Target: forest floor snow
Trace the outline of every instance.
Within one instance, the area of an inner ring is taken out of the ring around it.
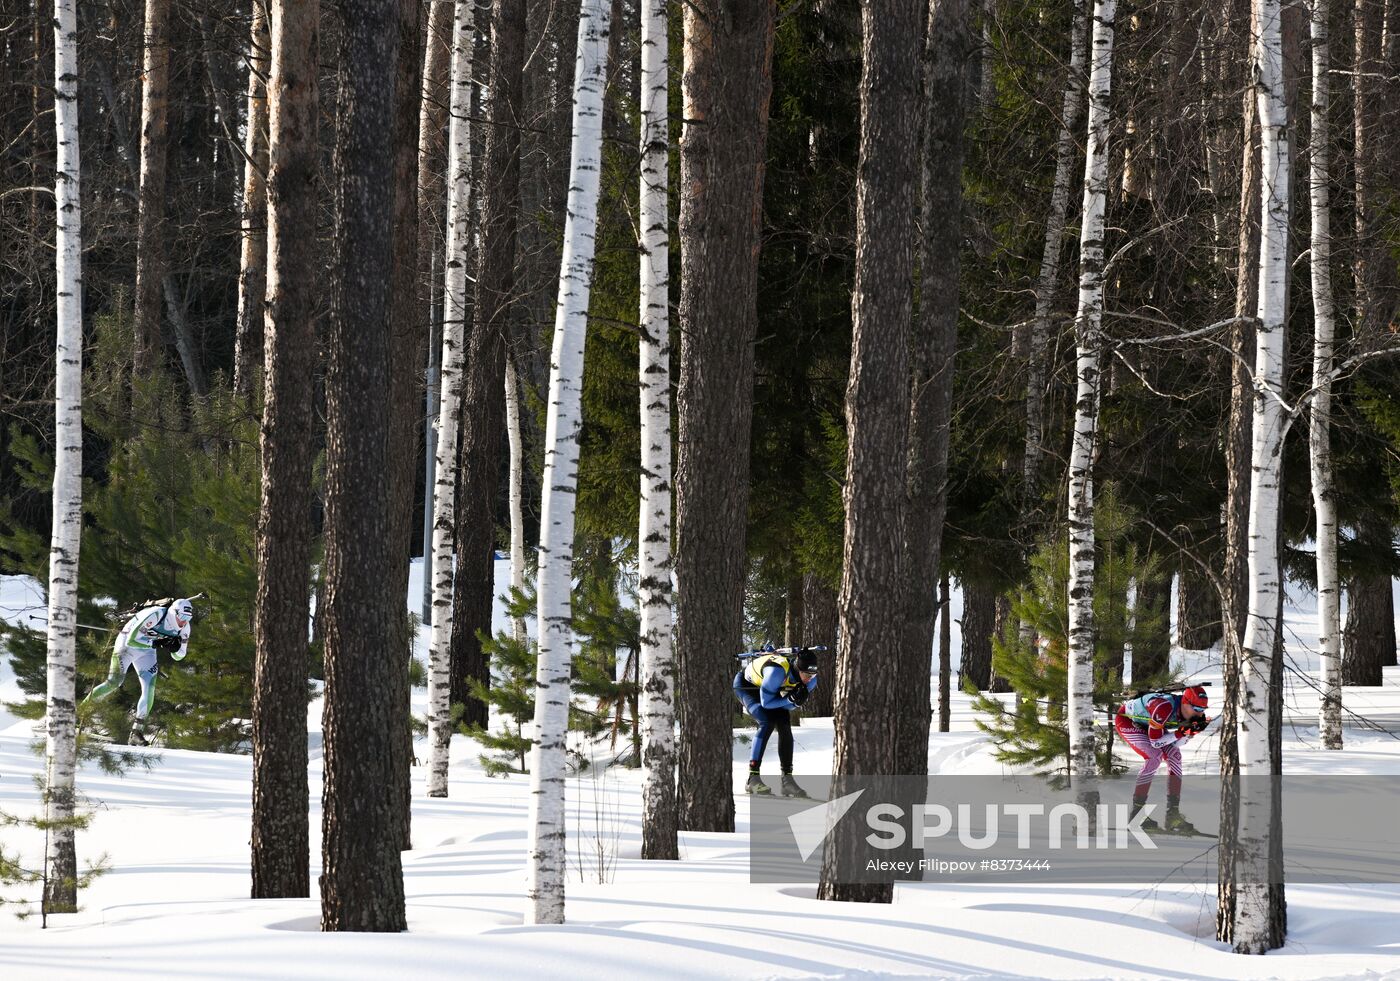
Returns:
[[[747,797],[736,796],[737,834],[682,833],[680,862],[640,860],[640,773],[600,767],[569,779],[568,924],[561,926],[523,926],[529,778],[487,778],[480,769],[477,744],[458,736],[453,742],[449,799],[426,798],[424,769],[413,768],[413,849],[403,854],[409,931],[398,935],[320,933],[317,899],[249,900],[250,757],[148,748],[154,766],[115,777],[84,766],[78,787],[93,815],[91,828],[79,833],[80,864],[105,854],[112,868],[83,892],[78,914],[0,923],[0,979],[257,979],[600,978],[1279,978],[1400,977],[1400,886],[1289,885],[1289,944],[1264,958],[1236,956],[1214,940],[1214,888],[1188,879],[1137,886],[900,883],[891,906],[838,905],[815,901],[813,887],[749,883]],[[1349,727],[1344,754],[1325,754],[1302,713],[1284,732],[1287,770],[1400,774],[1400,737]],[[31,815],[38,806],[33,724],[0,712],[0,810]],[[984,736],[972,729],[968,700],[955,694],[955,731],[930,735],[932,770],[949,774],[1001,773]],[[796,732],[798,773],[828,773],[833,752],[830,720],[807,720]],[[0,615],[14,622],[33,607],[36,583],[0,578]],[[311,757],[312,884],[319,872],[321,759]],[[42,856],[42,838],[26,828],[7,828],[3,844],[33,861]],[[1215,740],[1197,738],[1187,754],[1187,780],[1214,768]],[[20,698],[7,658],[0,651],[0,701]],[[741,787],[748,746],[735,740],[734,787]],[[1193,668],[1209,675],[1211,654],[1177,652]],[[1372,696],[1400,713],[1400,685]]]

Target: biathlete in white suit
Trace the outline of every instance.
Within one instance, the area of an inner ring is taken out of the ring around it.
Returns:
[[[166,605],[153,605],[145,607],[129,619],[116,638],[107,679],[92,690],[85,702],[104,700],[120,688],[129,669],[135,668],[141,687],[141,695],[137,704],[130,742],[145,746],[145,724],[154,702],[158,665],[157,660],[158,652],[168,653],[176,662],[186,657],[194,612],[194,605],[189,598],[180,598]]]

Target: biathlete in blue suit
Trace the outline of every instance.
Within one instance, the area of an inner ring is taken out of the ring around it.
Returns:
[[[769,651],[755,657],[735,675],[733,687],[746,712],[758,722],[758,732],[752,748],[746,792],[752,794],[768,794],[773,791],[760,777],[760,768],[769,738],[775,729],[778,733],[783,796],[808,797],[793,778],[793,739],[790,713],[798,708],[817,685],[817,656],[814,650],[798,649],[790,652]]]

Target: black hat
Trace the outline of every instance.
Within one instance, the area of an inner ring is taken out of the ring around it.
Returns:
[[[818,660],[816,652],[808,649],[803,649],[798,652],[795,659],[797,669],[802,672],[811,673],[817,673],[818,669]]]

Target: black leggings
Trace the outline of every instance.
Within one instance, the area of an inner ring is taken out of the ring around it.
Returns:
[[[744,705],[746,712],[758,722],[758,732],[753,744],[750,763],[762,761],[770,735],[776,729],[779,736],[779,750],[780,766],[783,772],[791,772],[793,765],[794,742],[792,733],[790,711],[786,709],[766,709],[762,707],[758,687],[746,684],[741,674],[735,678],[734,690]]]

